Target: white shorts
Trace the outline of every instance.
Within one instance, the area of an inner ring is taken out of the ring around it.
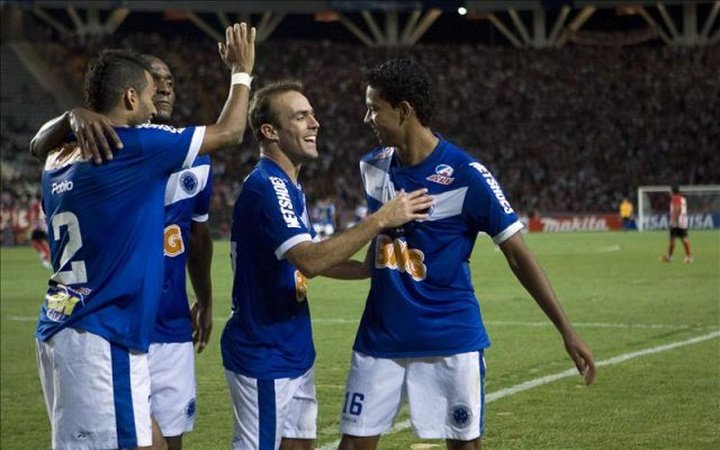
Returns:
[[[317,403],[313,367],[300,377],[262,380],[244,376],[225,369],[233,405],[234,419],[234,432],[232,448],[236,450],[265,449],[278,449],[282,438],[305,439],[316,439]]]
[[[194,422],[196,415],[196,386],[194,361],[194,350],[192,342],[182,343],[154,343],[150,345],[148,360],[150,375],[150,405],[152,417],[157,421],[163,436],[168,437],[178,436],[193,429]]]
[[[345,434],[363,437],[376,436],[390,430],[404,399],[408,400],[411,424],[417,436],[423,439],[449,439],[467,441],[482,437],[484,422],[484,388],[485,364],[482,350],[443,357],[405,358],[394,359],[377,358],[353,351],[351,369],[348,378],[343,409],[341,416],[340,431]]]
[[[60,331],[46,342],[36,341],[37,357],[40,377],[52,430],[52,448],[93,449],[129,448],[152,445],[152,429],[149,405],[150,384],[146,353],[134,352],[110,343],[100,336],[81,330],[67,328]]]

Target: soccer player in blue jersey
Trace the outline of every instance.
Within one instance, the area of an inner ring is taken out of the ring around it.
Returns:
[[[164,238],[165,258],[163,292],[148,354],[151,384],[151,413],[164,437],[169,450],[182,449],[182,435],[193,428],[196,415],[195,395],[196,389],[193,348],[193,340],[197,343],[199,354],[207,344],[212,327],[212,305],[210,269],[212,256],[212,241],[207,220],[212,188],[210,156],[204,155],[196,158],[191,167],[172,174],[168,181],[165,198],[165,234]],[[105,116],[83,108],[76,108],[68,112],[74,117],[70,124],[74,136],[88,132],[84,145],[97,144],[83,149],[87,155],[94,155],[101,147],[100,158],[110,151],[107,140],[119,142],[117,134]],[[156,111],[152,123],[170,124],[176,96],[174,78],[167,64],[153,55],[143,55],[155,83],[156,90],[153,100]],[[63,141],[51,142],[44,135],[52,135],[63,125],[55,121],[53,125],[44,128],[31,146],[41,158]],[[191,316],[186,289],[186,263],[196,297]]]
[[[255,30],[243,24],[227,28],[225,43],[219,45],[220,56],[232,72],[232,85],[224,108],[217,122],[206,127],[175,128],[164,125],[145,125],[156,112],[153,102],[155,87],[146,62],[138,55],[120,51],[105,52],[93,62],[86,77],[86,95],[90,108],[108,117],[123,145],[123,149],[114,153],[111,161],[100,165],[89,164],[75,145],[68,143],[48,155],[43,176],[43,206],[47,213],[55,271],[41,310],[37,334],[38,359],[42,384],[51,422],[53,447],[114,448],[149,447],[153,442],[149,400],[150,382],[147,355],[163,287],[163,208],[169,176],[177,169],[190,167],[196,156],[239,142],[245,129],[250,76],[254,63]]]
[[[448,449],[480,449],[483,431],[485,363],[482,351],[490,345],[471,280],[469,260],[478,232],[486,232],[501,249],[514,273],[562,335],[566,349],[588,385],[594,380],[595,370],[592,354],[565,317],[550,284],[520,233],[522,226],[496,179],[480,162],[430,129],[429,124],[434,107],[429,76],[414,59],[392,59],[367,73],[365,119],[382,145],[361,159],[360,165],[369,211],[376,211],[401,192],[425,188],[435,201],[427,219],[397,227],[387,227],[374,239],[366,259],[371,264],[371,286],[363,316],[356,337],[341,419],[341,450],[376,449],[381,434],[389,430],[404,398],[408,401],[413,429],[422,439],[445,439]]]
[[[361,277],[365,272],[363,263],[347,260],[383,229],[398,227],[410,220],[426,218],[423,212],[432,205],[423,188],[407,194],[401,193],[355,227],[323,241],[314,242],[315,233],[309,221],[305,197],[297,178],[302,164],[318,157],[317,140],[320,125],[308,100],[303,94],[302,85],[296,82],[282,82],[269,85],[257,91],[250,104],[249,121],[260,148],[260,161],[245,180],[234,208],[231,243],[234,278],[232,296],[233,312],[224,329],[221,341],[222,356],[234,409],[234,434],[232,444],[233,449],[312,449],[316,435],[317,406],[313,366],[315,357],[307,297],[307,279],[320,274],[342,279]]]

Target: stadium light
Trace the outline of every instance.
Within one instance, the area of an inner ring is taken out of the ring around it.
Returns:
[[[467,10],[466,8],[461,6],[462,7],[458,7],[457,11],[459,15],[461,15],[463,16],[467,14]]]

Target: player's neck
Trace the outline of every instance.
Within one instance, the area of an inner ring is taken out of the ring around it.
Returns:
[[[398,146],[398,157],[403,165],[411,166],[419,164],[427,158],[433,151],[437,147],[439,140],[428,127],[420,127],[408,133],[404,143]]]
[[[301,167],[301,163],[294,164],[286,154],[280,151],[274,151],[273,147],[268,148],[261,148],[261,156],[271,160],[277,164],[288,176],[295,184],[297,181]]]

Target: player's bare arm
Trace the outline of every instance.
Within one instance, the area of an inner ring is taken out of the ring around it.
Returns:
[[[419,189],[410,193],[401,193],[359,224],[339,235],[320,242],[304,242],[297,245],[288,251],[287,256],[290,262],[297,267],[304,276],[311,278],[324,273],[329,269],[346,260],[353,255],[384,229],[398,227],[413,220],[421,220],[427,218],[426,210],[432,206],[432,198],[427,193],[427,189]]]
[[[572,327],[565,315],[550,282],[524,240],[521,233],[517,233],[499,245],[502,250],[511,269],[517,278],[556,327],[563,338],[566,350],[574,362],[579,372],[584,378],[587,385],[592,383],[596,375],[596,369],[592,353],[589,348]]]
[[[30,151],[33,156],[44,161],[48,153],[62,144],[70,132],[74,135],[84,158],[90,159],[99,164],[104,160],[112,160],[112,148],[122,148],[122,144],[107,116],[82,108],[74,108],[49,121],[44,124],[30,142]]]
[[[246,128],[249,96],[249,85],[234,82],[231,86],[227,100],[215,124],[208,126],[199,153],[204,154],[225,146],[240,144]],[[226,43],[218,43],[218,51],[221,58],[233,75],[244,73],[250,76],[254,66],[256,29],[244,23],[234,25],[226,29]]]
[[[201,353],[208,344],[212,329],[212,297],[211,268],[213,245],[208,222],[191,222],[191,236],[187,264],[188,272],[196,299],[191,308],[191,314],[193,330],[193,342],[197,347],[197,352]]]
[[[371,277],[371,265],[373,260],[374,250],[374,241],[371,241],[371,243],[367,250],[364,261],[352,260],[343,261],[343,262],[325,271],[321,275],[326,277],[343,280],[348,280],[365,279]]]

